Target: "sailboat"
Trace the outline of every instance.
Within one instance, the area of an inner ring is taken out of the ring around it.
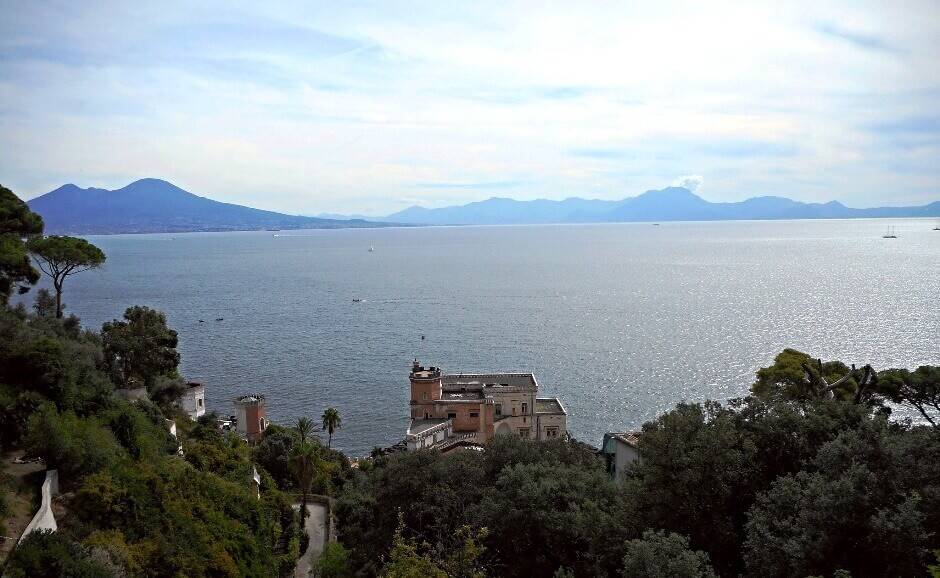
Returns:
[[[372,245],[370,245],[369,250],[369,252],[374,252],[374,249]]]
[[[939,231],[940,231],[940,219],[938,219],[937,224],[937,226],[932,230]]]
[[[889,225],[886,234],[882,237],[888,239],[892,239],[897,238],[894,231],[894,226]]]

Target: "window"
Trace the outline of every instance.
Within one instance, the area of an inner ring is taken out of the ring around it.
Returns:
[[[521,411],[523,414],[528,413],[528,404],[526,403],[522,403],[522,407]]]
[[[500,404],[495,404],[495,415],[500,416],[498,415],[502,415],[502,405]]]
[[[423,398],[424,400],[428,400],[429,394],[428,396],[428,392],[424,392],[423,394]]]
[[[203,407],[203,401],[205,401],[201,398],[199,398],[198,401],[198,407]]]
[[[454,419],[457,417],[457,413],[455,412],[449,412],[446,416],[450,419]]]
[[[520,437],[527,438],[529,437],[530,429],[528,428],[519,428],[519,433]]]
[[[479,416],[478,412],[470,412],[468,417],[475,418]]]
[[[558,435],[558,429],[554,427],[551,427],[546,429],[546,437],[549,438],[556,438]]]

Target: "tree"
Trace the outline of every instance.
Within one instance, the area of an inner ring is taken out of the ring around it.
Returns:
[[[124,321],[114,320],[104,324],[101,331],[105,357],[117,381],[125,386],[129,385],[133,380],[140,380],[150,387],[160,375],[174,377],[181,357],[176,350],[178,339],[177,333],[167,327],[164,313],[142,306],[135,306],[125,310]]]
[[[329,438],[328,441],[328,447],[331,447],[331,442],[332,436],[335,430],[341,428],[341,419],[338,411],[336,408],[330,407],[325,410],[322,417],[322,429],[328,431]]]
[[[27,243],[27,248],[34,256],[38,265],[43,272],[52,277],[56,296],[56,318],[62,318],[61,296],[65,279],[70,275],[99,267],[105,262],[106,256],[102,250],[80,237],[52,236],[31,238]]]
[[[36,576],[70,576],[82,578],[103,578],[116,575],[115,568],[109,567],[106,563],[92,559],[92,549],[73,541],[66,533],[49,530],[39,530],[27,535],[12,553],[3,575],[13,578]]]
[[[41,217],[29,210],[28,206],[7,188],[0,186],[0,304],[6,304],[14,286],[18,286],[19,293],[24,293],[39,280],[39,272],[32,266],[24,240],[36,235],[41,235],[44,227]]]
[[[314,447],[308,443],[299,443],[291,449],[291,466],[297,482],[302,494],[302,502],[300,512],[300,525],[303,526],[303,521],[306,515],[307,500],[316,471],[318,459]]]
[[[314,423],[310,418],[302,417],[298,418],[297,422],[293,429],[299,435],[301,443],[305,443],[312,434],[314,430]]]
[[[352,575],[349,563],[349,554],[345,547],[339,542],[327,542],[322,553],[315,563],[315,567],[316,575],[320,578],[345,578]]]
[[[57,305],[56,300],[48,290],[43,288],[37,292],[35,302],[33,306],[38,317],[53,317],[56,315]]]
[[[294,436],[289,433],[285,428],[272,424],[265,431],[261,441],[253,450],[254,461],[261,466],[273,478],[280,489],[287,489],[293,485],[292,449],[297,442]]]
[[[331,541],[326,544],[323,551],[315,563],[315,575],[321,578],[345,578],[351,574],[349,563],[349,554],[345,547],[339,542]]]
[[[774,364],[757,371],[757,380],[751,387],[752,393],[765,399],[780,401],[813,401],[821,399],[841,399],[855,404],[882,405],[884,393],[879,386],[878,376],[869,364],[857,369],[854,364],[850,367],[838,360],[825,362],[820,359],[814,359],[808,354],[788,348],[775,357]]]
[[[921,366],[912,372],[906,369],[890,369],[881,373],[880,384],[892,401],[899,403],[907,403],[914,406],[931,425],[936,426],[940,421],[940,366]]]
[[[863,422],[858,428],[844,431],[820,448],[807,470],[777,478],[767,490],[761,493],[748,513],[747,534],[744,551],[749,574],[769,577],[829,575],[842,568],[857,576],[924,576],[927,551],[937,542],[932,538],[938,525],[936,513],[940,507],[940,437],[934,428],[902,428],[879,417]]]
[[[480,544],[487,538],[488,528],[474,529],[466,525],[459,528],[454,534],[455,546],[449,550],[449,554],[440,564],[442,568],[447,574],[449,578],[486,578],[486,572],[481,558],[487,549]]]
[[[624,557],[624,568],[622,574],[623,578],[669,578],[675,576],[694,578],[716,578],[717,576],[709,563],[707,553],[689,550],[689,539],[678,534],[647,530],[641,539],[630,540],[626,544],[626,553]]]
[[[392,548],[387,562],[381,574],[381,578],[447,578],[447,574],[426,554],[419,553],[418,545],[414,539],[408,539],[403,536],[405,526],[401,512],[399,510],[399,523],[394,535]],[[424,544],[424,550],[429,549],[429,545]]]

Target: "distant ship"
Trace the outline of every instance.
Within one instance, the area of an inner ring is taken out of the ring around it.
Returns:
[[[372,245],[370,245],[369,250],[369,252],[374,252],[374,249]]]
[[[937,226],[932,230],[939,231],[940,231],[940,219],[938,219]]]
[[[892,239],[897,238],[894,231],[894,226],[889,225],[886,234],[882,237],[888,239]]]

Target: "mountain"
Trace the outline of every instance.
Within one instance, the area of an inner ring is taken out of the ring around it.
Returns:
[[[494,198],[483,201],[475,202],[460,206],[431,209],[415,206],[389,215],[381,220],[389,222],[403,222],[421,224],[537,224],[594,221],[619,205],[619,201],[588,200],[577,198],[571,198],[560,201],[543,200],[521,201],[505,198]]]
[[[360,219],[350,220],[337,220],[289,215],[221,202],[195,195],[163,180],[149,178],[136,181],[120,189],[111,191],[97,188],[83,189],[73,184],[68,184],[27,202],[29,208],[43,217],[47,234],[95,234],[292,229],[379,227],[390,226],[386,223],[368,222]]]
[[[918,207],[883,207],[860,209],[847,207],[836,201],[825,203],[806,203],[775,196],[754,197],[741,202],[714,203],[703,199],[687,189],[679,187],[669,187],[661,190],[650,190],[638,196],[617,201],[590,200],[571,198],[560,201],[543,200],[523,201],[501,198],[494,198],[464,205],[432,209],[414,206],[381,219],[388,222],[404,222],[420,224],[537,224],[560,223],[736,220],[815,219],[823,218],[940,217],[940,201]]]

